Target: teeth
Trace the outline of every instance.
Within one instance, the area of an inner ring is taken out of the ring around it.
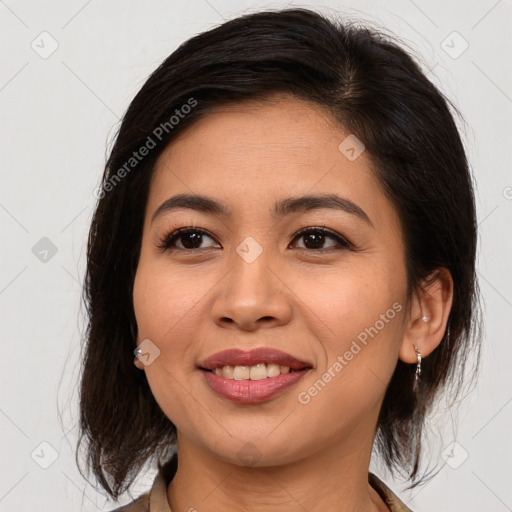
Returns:
[[[265,364],[261,363],[253,366],[225,366],[222,368],[217,368],[212,371],[217,375],[225,377],[225,378],[237,380],[261,380],[267,378],[279,376],[281,374],[285,374],[291,371],[289,367],[276,364]]]
[[[267,369],[265,364],[261,363],[254,366],[250,367],[250,380],[259,380],[266,379],[267,377]]]
[[[274,377],[280,375],[280,366],[276,364],[271,364],[267,365],[267,376],[270,377]]]
[[[233,379],[234,367],[232,366],[226,366],[224,367],[215,369],[217,375],[221,375],[225,377],[226,378]]]
[[[244,366],[235,366],[233,372],[233,376],[234,380],[246,380],[250,378],[250,368],[252,367]]]

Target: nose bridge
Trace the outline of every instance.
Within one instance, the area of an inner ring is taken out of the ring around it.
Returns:
[[[272,249],[259,243],[255,237],[248,236],[237,246],[230,255],[228,264],[230,269],[223,283],[222,292],[216,298],[212,308],[212,315],[215,322],[219,324],[235,324],[244,329],[253,329],[262,323],[271,323],[276,326],[288,321],[292,312],[285,293],[283,293],[282,284],[271,269],[273,256]]]
[[[268,267],[271,259],[271,249],[268,245],[264,247],[253,236],[248,236],[237,246],[231,255],[229,264],[232,270],[232,278],[234,282],[241,285],[235,287],[241,291],[250,295],[259,295],[268,293],[268,288],[273,286],[269,282],[269,271]]]

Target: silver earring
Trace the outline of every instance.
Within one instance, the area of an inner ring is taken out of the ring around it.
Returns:
[[[142,353],[142,349],[141,348],[137,348],[134,352],[134,353],[136,356],[134,360],[134,363],[136,366],[137,360],[140,360],[139,355],[140,357]]]
[[[428,316],[423,316],[422,319],[423,322],[427,323],[430,319]]]
[[[417,360],[417,364],[415,374],[415,378],[413,386],[413,391],[416,393],[418,390],[419,383],[421,372],[421,354],[418,348],[414,345],[414,348],[416,352]]]

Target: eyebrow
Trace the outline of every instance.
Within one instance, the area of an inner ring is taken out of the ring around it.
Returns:
[[[329,209],[340,210],[358,217],[373,228],[374,226],[369,217],[363,209],[353,202],[345,198],[335,194],[321,194],[317,195],[308,195],[297,197],[292,197],[281,200],[275,203],[273,208],[270,213],[273,218],[281,218],[293,213],[304,212],[319,209]],[[226,205],[209,196],[193,194],[179,194],[169,198],[161,204],[153,214],[151,221],[152,222],[158,217],[171,211],[182,208],[186,208],[205,213],[229,218],[232,217],[232,210]]]

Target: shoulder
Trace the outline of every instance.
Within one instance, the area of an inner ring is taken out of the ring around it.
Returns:
[[[135,500],[125,505],[115,509],[109,512],[149,512],[150,493],[149,492],[142,495]]]
[[[167,487],[177,471],[177,454],[174,454],[164,465],[158,464],[158,472],[154,479],[153,484],[150,490],[133,501],[127,504],[112,510],[108,512],[171,512],[167,498]]]

